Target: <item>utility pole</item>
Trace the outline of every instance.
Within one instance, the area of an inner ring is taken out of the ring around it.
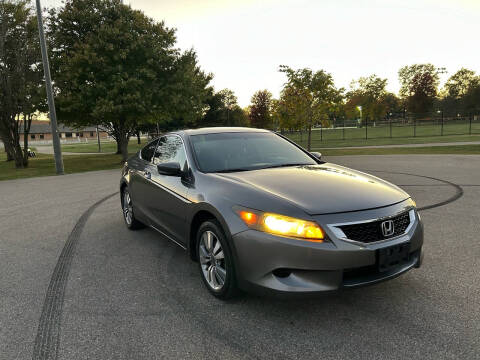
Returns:
[[[99,131],[99,127],[97,124],[96,129],[97,136],[98,148],[98,152],[101,153],[101,147],[100,136]]]
[[[44,33],[42,13],[40,0],[36,0],[36,5],[39,34],[42,55],[47,96],[52,135],[52,140],[54,149],[54,153],[56,172],[59,175],[64,175],[64,170],[63,161],[61,151],[60,141],[57,128],[57,122],[55,106],[53,95],[48,57]]]

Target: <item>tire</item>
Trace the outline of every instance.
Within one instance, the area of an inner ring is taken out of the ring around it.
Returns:
[[[203,282],[211,294],[219,299],[226,300],[235,297],[238,293],[236,282],[235,271],[232,254],[230,248],[220,224],[215,220],[208,220],[201,225],[197,233],[196,244],[196,248],[198,256],[199,271]]]
[[[129,230],[134,230],[139,229],[145,227],[145,225],[136,219],[134,215],[133,208],[132,200],[127,185],[122,189],[121,200],[123,216],[126,225]]]

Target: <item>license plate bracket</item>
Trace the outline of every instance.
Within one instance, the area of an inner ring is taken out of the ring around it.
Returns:
[[[385,272],[408,261],[409,260],[410,246],[409,241],[404,243],[398,244],[388,247],[377,250],[377,264],[379,272]]]

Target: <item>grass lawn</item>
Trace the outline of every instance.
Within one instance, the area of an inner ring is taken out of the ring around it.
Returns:
[[[444,135],[441,137],[441,127],[438,125],[425,125],[417,126],[415,132],[413,126],[392,126],[392,137],[390,137],[390,127],[386,126],[382,127],[368,127],[368,140],[365,139],[365,128],[332,129],[316,130],[312,131],[312,148],[360,146],[378,145],[419,144],[426,143],[449,142],[476,141],[480,141],[480,123],[472,124],[472,135],[466,135],[469,131],[469,124],[448,124],[444,125]],[[305,147],[307,142],[307,134],[305,131],[302,135],[295,133],[287,135],[292,140]]]
[[[0,152],[0,180],[5,180],[32,177],[41,176],[55,175],[55,163],[52,155],[39,154],[34,158],[29,160],[29,167],[25,169],[15,169],[15,165],[13,161],[7,163],[5,152]],[[102,155],[72,155],[63,157],[65,174],[80,172],[121,168],[122,164],[120,155],[108,154]]]
[[[326,156],[357,155],[375,155],[398,154],[475,154],[480,155],[480,145],[460,145],[456,146],[421,147],[411,148],[376,148],[354,149],[323,149],[322,154]],[[38,154],[37,157],[29,160],[29,168],[16,170],[13,162],[6,162],[6,156],[4,152],[0,152],[0,180],[16,179],[21,178],[41,176],[55,175],[55,169],[54,160],[52,155]],[[68,155],[63,157],[64,161],[65,174],[91,171],[113,169],[120,169],[122,165],[120,155],[110,154],[103,154],[99,155]]]
[[[95,142],[90,142],[87,143],[62,144],[62,151],[68,152],[81,153],[94,153],[98,152],[98,144]],[[101,149],[102,153],[109,153],[116,152],[117,149],[115,140],[108,142],[101,142]],[[129,153],[134,153],[145,146],[147,143],[147,141],[142,139],[142,143],[138,145],[136,139],[132,139],[129,143]]]

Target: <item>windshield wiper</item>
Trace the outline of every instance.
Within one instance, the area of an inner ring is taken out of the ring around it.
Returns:
[[[215,171],[213,172],[218,173],[225,173],[236,172],[249,171],[253,169],[243,168],[236,168],[234,169],[227,169]]]
[[[303,166],[310,165],[314,165],[316,164],[300,163],[289,163],[285,164],[279,164],[267,166],[258,169],[262,169],[275,168],[280,167],[297,166]]]

